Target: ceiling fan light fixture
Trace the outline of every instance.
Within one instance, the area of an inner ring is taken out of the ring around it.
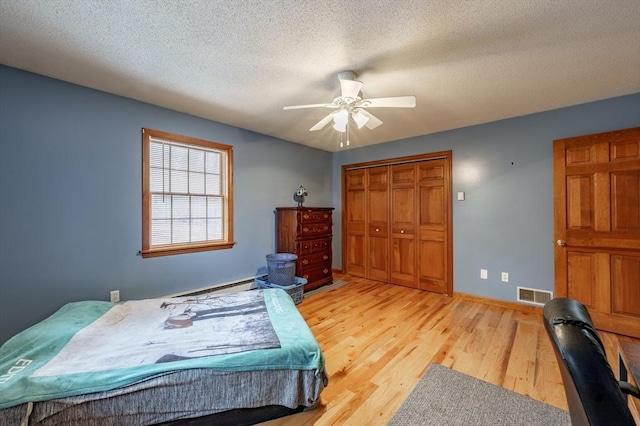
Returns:
[[[338,131],[341,132],[345,132],[347,126],[349,115],[348,111],[344,110],[341,110],[336,112],[333,116],[334,124],[333,128]]]
[[[343,124],[339,123],[335,123],[333,127],[336,131],[343,133],[346,131],[346,123]]]
[[[369,117],[365,116],[360,110],[357,110],[352,116],[357,125],[358,129],[361,129],[369,121]]]
[[[412,108],[416,106],[416,96],[401,96],[378,98],[363,98],[361,90],[363,83],[355,79],[357,74],[352,71],[345,71],[338,74],[338,78],[340,82],[340,95],[336,97],[329,103],[296,105],[283,106],[283,110],[290,110],[310,108],[329,108],[335,110],[326,115],[308,130],[313,131],[319,131],[333,121],[333,129],[341,133],[347,133],[346,145],[349,146],[349,122],[352,118],[359,130],[366,126],[370,131],[384,123],[367,109],[369,108]],[[341,138],[341,147],[343,143]]]

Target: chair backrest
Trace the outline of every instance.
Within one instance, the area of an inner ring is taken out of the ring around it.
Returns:
[[[624,396],[607,360],[604,347],[585,306],[574,300],[566,298],[554,298],[544,305],[544,319],[545,327],[551,339],[560,369],[567,399],[572,425],[605,425],[634,426],[635,424]]]

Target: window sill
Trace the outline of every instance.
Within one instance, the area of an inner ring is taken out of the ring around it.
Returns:
[[[219,250],[232,248],[237,243],[233,242],[226,243],[206,244],[177,245],[161,247],[157,247],[141,250],[140,253],[143,258],[149,258],[173,255],[192,253],[198,252]]]

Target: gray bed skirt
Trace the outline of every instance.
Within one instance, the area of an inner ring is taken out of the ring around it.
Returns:
[[[305,407],[314,408],[327,381],[326,373],[306,370],[266,370],[242,372],[217,372],[207,369],[192,369],[157,375],[128,386],[108,391],[15,406],[0,411],[0,425],[14,426],[49,425],[150,425],[194,418],[241,409],[279,406],[294,410],[301,410]]]

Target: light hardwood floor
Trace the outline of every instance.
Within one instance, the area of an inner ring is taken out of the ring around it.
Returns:
[[[331,291],[306,297],[298,307],[322,348],[326,361],[329,383],[322,393],[320,406],[315,410],[267,422],[262,425],[385,425],[411,391],[430,363],[438,363],[458,371],[561,408],[567,409],[562,380],[552,347],[542,321],[542,310],[526,306],[521,311],[506,304],[489,304],[474,298],[456,296],[450,297],[363,279],[338,275],[333,278],[348,280],[347,284]],[[617,366],[616,348],[618,338],[613,334],[601,332],[611,366]]]

